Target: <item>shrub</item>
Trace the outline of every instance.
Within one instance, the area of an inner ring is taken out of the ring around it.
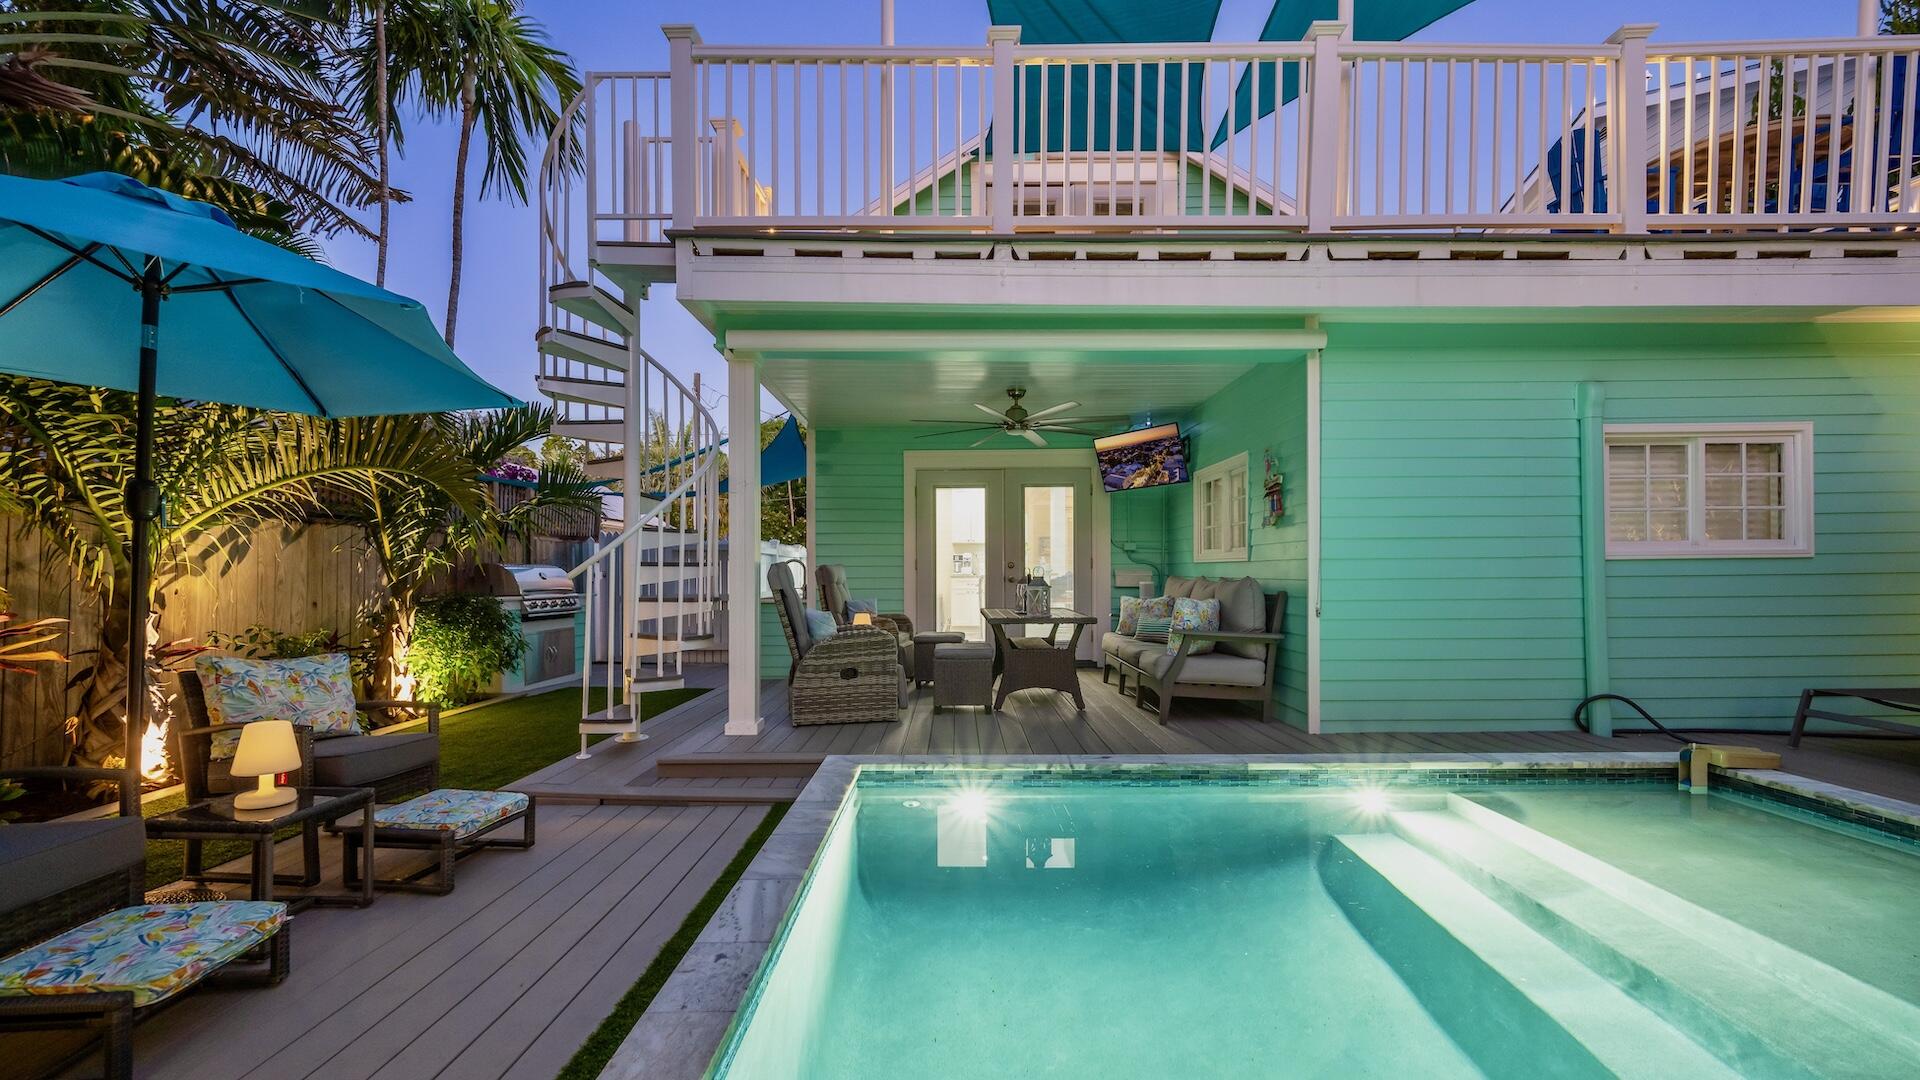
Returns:
[[[518,664],[527,648],[516,619],[494,596],[454,595],[421,601],[406,652],[406,663],[416,682],[416,695],[420,700],[441,705],[458,705],[473,699],[494,677]]]

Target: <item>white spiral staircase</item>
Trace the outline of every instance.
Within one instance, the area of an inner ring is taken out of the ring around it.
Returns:
[[[719,426],[701,401],[698,375],[691,388],[640,347],[637,302],[593,263],[594,232],[609,216],[619,219],[620,240],[661,243],[660,218],[644,209],[665,204],[647,185],[668,149],[638,115],[643,92],[650,94],[656,118],[666,91],[664,73],[596,79],[569,105],[547,147],[540,172],[540,327],[537,387],[559,410],[553,434],[585,442],[603,478],[619,480],[624,506],[619,534],[601,542],[593,556],[571,571],[585,598],[581,732],[583,758],[590,734],[612,734],[627,742],[641,740],[639,698],[645,690],[680,687],[684,659],[691,653],[719,649],[726,589],[720,547]],[[611,122],[623,153],[614,154],[613,185],[578,163],[595,161],[595,115]],[[606,705],[595,708],[590,689],[598,681],[609,687]],[[594,101],[618,93],[634,106],[625,110]]]

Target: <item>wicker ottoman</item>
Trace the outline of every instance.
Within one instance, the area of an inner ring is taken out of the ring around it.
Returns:
[[[934,682],[934,649],[941,644],[965,642],[964,634],[956,632],[937,632],[930,631],[913,634],[914,652],[914,681],[917,686]]]
[[[934,711],[950,706],[974,706],[992,709],[994,647],[988,643],[963,642],[956,643],[936,643],[933,648]]]

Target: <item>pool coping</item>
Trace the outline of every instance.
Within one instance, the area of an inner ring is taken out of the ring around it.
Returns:
[[[1025,765],[1070,772],[1121,769],[1177,770],[1186,767],[1216,775],[1242,769],[1250,780],[1261,774],[1342,766],[1342,771],[1405,772],[1464,766],[1473,771],[1535,772],[1672,769],[1676,761],[1672,752],[1510,753],[1247,755],[835,755],[826,758],[603,1070],[600,1080],[698,1080],[706,1075],[729,1030],[855,778],[863,767],[938,767],[943,770],[994,769]],[[1778,770],[1739,770],[1728,773],[1712,770],[1862,824],[1920,836],[1920,805],[1864,792]]]

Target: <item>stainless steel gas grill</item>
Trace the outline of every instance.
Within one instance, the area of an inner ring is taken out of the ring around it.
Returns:
[[[573,680],[578,675],[575,616],[581,607],[581,597],[572,579],[557,565],[489,564],[488,577],[493,592],[509,610],[519,615],[522,632],[529,646],[519,670],[503,674],[501,692],[512,693]]]

